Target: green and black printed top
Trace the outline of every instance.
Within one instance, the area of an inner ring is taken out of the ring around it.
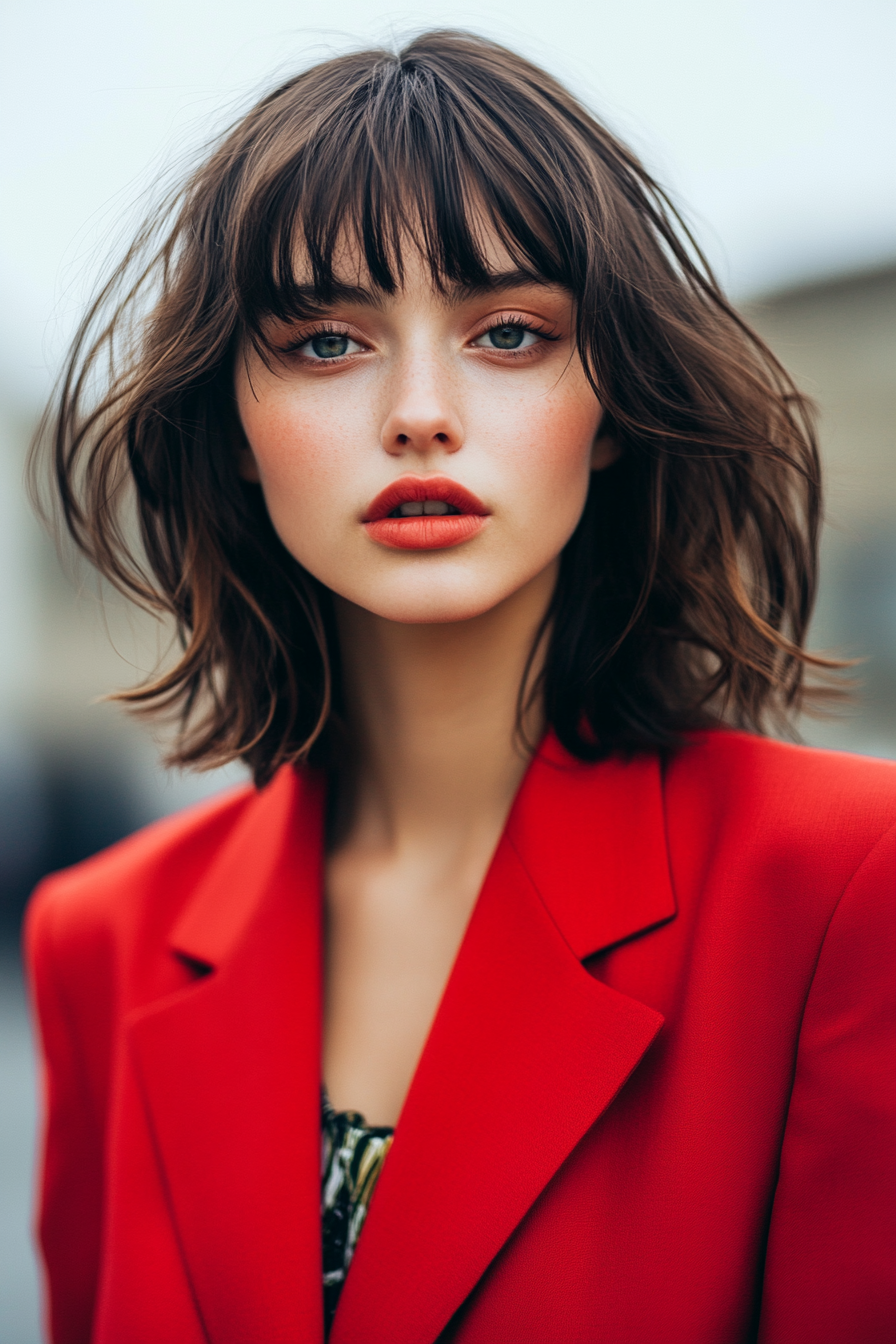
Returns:
[[[363,1116],[353,1111],[335,1112],[324,1090],[322,1096],[322,1182],[321,1205],[323,1255],[323,1285],[325,1338],[329,1333],[341,1292],[365,1219],[374,1188],[392,1143],[393,1131],[390,1127],[367,1127]]]

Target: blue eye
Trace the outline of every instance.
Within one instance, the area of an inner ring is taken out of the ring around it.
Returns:
[[[308,342],[315,356],[322,359],[328,359],[342,357],[347,353],[350,342],[348,336],[335,334],[318,334]]]
[[[516,349],[520,347],[526,332],[524,328],[518,326],[506,325],[489,330],[488,335],[493,346],[499,349]]]
[[[307,359],[317,362],[339,359],[347,355],[360,352],[363,347],[344,332],[319,332],[306,340],[297,348],[299,353]]]
[[[536,333],[521,324],[506,323],[491,328],[475,340],[474,344],[482,348],[490,348],[505,351],[513,351],[532,346],[539,339]]]

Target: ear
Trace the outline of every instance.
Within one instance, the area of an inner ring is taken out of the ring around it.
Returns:
[[[249,483],[260,484],[260,475],[254,454],[245,439],[237,449],[237,467],[240,477]]]
[[[591,461],[591,469],[595,471],[603,470],[614,463],[620,455],[621,450],[615,436],[610,418],[604,414],[598,428],[592,448]]]

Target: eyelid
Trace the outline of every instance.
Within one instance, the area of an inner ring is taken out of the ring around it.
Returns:
[[[369,342],[351,329],[351,324],[343,323],[330,319],[320,319],[290,335],[287,342],[274,346],[279,354],[293,354],[315,337],[324,335],[341,336],[369,349]]]
[[[467,344],[473,346],[491,331],[504,326],[518,327],[538,337],[539,341],[524,350],[487,350],[488,354],[497,354],[503,357],[523,358],[530,355],[540,342],[555,342],[562,339],[555,325],[533,315],[508,310],[491,314],[483,320],[468,340]]]
[[[493,329],[503,326],[521,327],[548,340],[560,339],[555,325],[542,318],[512,310],[499,311],[481,320],[470,339],[475,340]]]

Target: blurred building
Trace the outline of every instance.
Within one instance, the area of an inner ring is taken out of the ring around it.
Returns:
[[[773,294],[747,307],[746,314],[818,407],[827,490],[826,520],[822,545],[822,582],[809,646],[865,660],[856,669],[857,691],[853,709],[828,722],[804,720],[800,727],[807,742],[896,758],[896,264],[886,268],[842,277]]]
[[[3,645],[0,684],[0,908],[9,933],[17,924],[23,901],[40,874],[75,861],[142,824],[240,776],[239,771],[184,778],[163,773],[148,732],[113,705],[96,702],[110,688],[135,683],[164,651],[167,632],[114,596],[102,603],[90,574],[60,565],[52,544],[30,515],[21,484],[24,455],[35,412],[0,397],[0,637]],[[863,657],[860,697],[852,713],[828,722],[805,722],[801,727],[808,742],[896,757],[896,270],[896,266],[771,295],[749,306],[746,313],[819,406],[830,503],[824,537],[822,591],[812,635],[813,646]]]

